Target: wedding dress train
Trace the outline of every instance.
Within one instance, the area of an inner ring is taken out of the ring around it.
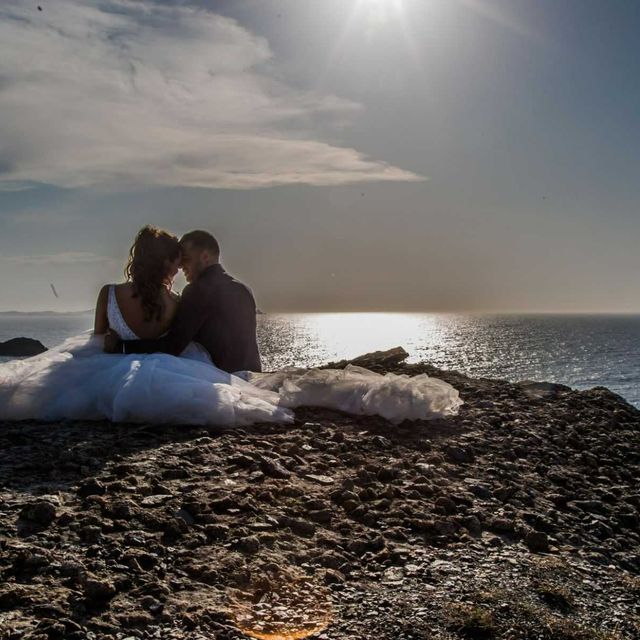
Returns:
[[[389,374],[381,375],[360,367],[348,366],[343,370],[327,369],[289,369],[263,374],[244,372],[233,375],[219,369],[212,364],[208,353],[199,344],[191,343],[179,357],[163,354],[105,354],[102,350],[102,337],[87,331],[38,356],[0,364],[0,420],[109,420],[113,422],[232,425],[245,425],[260,422],[292,423],[292,408],[304,405],[327,407],[361,415],[380,415],[392,422],[450,416],[456,414],[462,402],[456,389],[444,381],[423,374],[415,376]],[[109,291],[108,314],[109,326],[124,339],[137,339],[136,335],[127,325],[118,306],[112,285]]]
[[[38,356],[0,365],[0,420],[36,419],[45,421],[70,420],[109,420],[115,422],[232,425],[244,425],[260,422],[289,423],[293,421],[292,411],[279,405],[279,394],[263,390],[214,366],[207,352],[199,345],[191,342],[179,358],[163,353],[122,355],[102,353],[103,337],[87,332],[69,339],[57,347]],[[124,339],[131,340],[139,338],[128,326],[118,306],[112,285],[109,290],[107,315],[110,327]]]

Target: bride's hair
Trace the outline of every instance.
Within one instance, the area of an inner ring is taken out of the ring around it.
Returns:
[[[166,231],[146,224],[138,233],[129,251],[129,258],[124,271],[125,277],[132,283],[134,292],[133,297],[141,297],[145,321],[161,320],[164,310],[161,292],[169,275],[166,262],[171,262],[180,256],[180,245],[177,237]]]

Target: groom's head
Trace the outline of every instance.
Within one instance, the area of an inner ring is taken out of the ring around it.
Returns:
[[[181,267],[188,282],[194,282],[202,271],[209,266],[219,263],[220,254],[220,250],[218,242],[210,233],[200,230],[196,230],[187,233],[181,238],[180,242],[182,253]]]

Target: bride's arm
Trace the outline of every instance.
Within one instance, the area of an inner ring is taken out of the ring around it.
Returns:
[[[101,335],[107,333],[109,328],[107,316],[108,294],[109,285],[106,285],[100,290],[96,304],[94,326],[94,335]]]

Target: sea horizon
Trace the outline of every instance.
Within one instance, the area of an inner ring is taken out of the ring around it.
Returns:
[[[605,386],[640,408],[640,346],[636,338],[640,333],[640,313],[525,313],[397,312],[266,312],[258,317],[258,338],[265,370],[274,370],[289,366],[310,367],[353,358],[366,353],[400,346],[407,350],[409,363],[427,362],[441,369],[456,370],[474,377],[485,377],[515,381],[527,379],[560,383],[578,389]],[[17,337],[35,338],[49,349],[92,326],[92,311],[66,313],[0,312],[0,342]]]
[[[640,310],[611,310],[607,311],[599,310],[592,311],[588,310],[455,310],[400,310],[396,309],[364,310],[358,309],[344,310],[281,310],[275,309],[266,311],[258,308],[257,312],[261,315],[285,315],[308,314],[399,314],[406,315],[415,314],[454,315],[477,315],[481,316],[504,315],[541,316],[545,315],[558,316],[640,316]],[[72,310],[12,310],[0,311],[0,315],[80,315],[93,314],[96,309]]]

